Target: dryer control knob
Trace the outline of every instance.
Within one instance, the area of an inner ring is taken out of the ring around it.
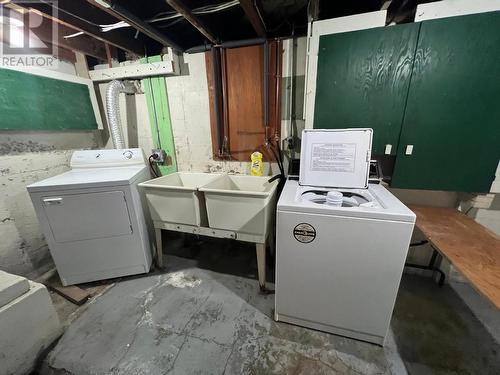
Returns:
[[[127,159],[131,159],[133,157],[133,153],[130,151],[125,151],[123,154],[123,156]]]

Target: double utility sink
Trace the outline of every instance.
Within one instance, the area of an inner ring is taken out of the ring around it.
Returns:
[[[235,232],[239,238],[257,242],[264,242],[274,219],[275,204],[278,181],[269,182],[270,177],[258,177],[254,176],[202,173],[179,172],[147,181],[139,185],[145,190],[145,195],[148,202],[151,216],[154,222],[171,223],[210,228]]]

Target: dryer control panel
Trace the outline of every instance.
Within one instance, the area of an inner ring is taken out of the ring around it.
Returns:
[[[129,149],[114,149],[92,150],[75,151],[72,156],[70,165],[72,169],[79,168],[88,168],[111,167],[120,167],[138,165],[145,165],[145,157],[141,148],[131,148]]]

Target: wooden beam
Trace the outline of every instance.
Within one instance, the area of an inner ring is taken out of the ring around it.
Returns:
[[[112,57],[110,48],[109,44],[105,44],[105,48],[106,52],[107,62],[110,69],[112,66]]]
[[[191,10],[184,5],[181,0],[165,0],[167,4],[180,14],[192,25],[212,43],[217,45],[218,41],[216,37],[202,21],[191,12]]]
[[[116,3],[112,3],[108,6],[98,3],[93,0],[85,0],[89,3],[121,21],[125,22],[140,32],[155,40],[163,45],[167,45],[176,50],[183,51],[184,49],[162,32],[157,29],[146,22],[141,20],[131,12]]]
[[[150,38],[160,43],[164,46],[169,46],[175,50],[179,51],[183,51],[184,49],[162,32],[152,26],[148,22],[143,21],[125,8],[117,4],[113,4],[109,7],[104,7],[96,3],[93,3],[101,9],[117,18],[122,21],[126,22],[138,31],[146,35]]]
[[[78,32],[78,30],[61,24],[57,24],[57,37],[54,41],[52,29],[55,26],[50,27],[48,22],[44,22],[38,27],[30,30],[44,42],[69,50],[76,51],[96,58],[100,60],[106,60],[106,52],[104,43],[86,34],[79,35],[72,38],[64,38],[67,36]],[[53,23],[57,23],[53,20],[49,20]]]
[[[60,60],[67,61],[72,63],[76,63],[77,59],[74,51],[63,48],[60,46],[53,46],[56,51],[55,57],[59,59]]]
[[[75,62],[75,66],[76,74],[81,77],[90,79],[88,64],[87,59],[85,55],[79,52],[75,52],[76,61]]]
[[[54,20],[60,24],[80,31],[102,42],[108,43],[118,48],[136,55],[144,55],[144,46],[142,42],[123,34],[119,30],[103,33],[98,25],[93,24],[92,20],[98,19],[100,11],[95,7],[85,1],[63,0],[58,0],[57,5],[57,12],[54,13],[50,4],[35,2],[20,2],[15,4],[27,9],[31,9],[38,12],[45,17]],[[113,22],[113,18],[103,12],[100,18],[104,15],[108,23]],[[57,13],[57,17],[53,16]]]
[[[240,0],[240,4],[244,11],[252,26],[259,37],[266,37],[266,29],[260,14],[260,9],[258,7],[258,1],[250,0]]]
[[[43,41],[46,46],[41,50],[37,51],[37,49],[33,48],[25,49],[24,53],[28,54],[33,53],[47,54],[46,47],[48,47],[53,53],[51,55],[61,60],[68,61],[73,63],[76,62],[76,58],[75,54],[71,49],[67,49],[59,45],[52,44],[52,40],[45,40],[39,36],[39,38]],[[7,40],[4,33],[0,33],[0,41],[8,45],[10,42],[10,40]]]

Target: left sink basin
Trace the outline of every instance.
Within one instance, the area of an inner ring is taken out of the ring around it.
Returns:
[[[187,172],[177,172],[172,174],[147,181],[138,185],[144,189],[152,220],[166,222],[200,226],[208,226],[206,206],[203,192],[199,191],[198,188],[220,177],[222,174]]]

